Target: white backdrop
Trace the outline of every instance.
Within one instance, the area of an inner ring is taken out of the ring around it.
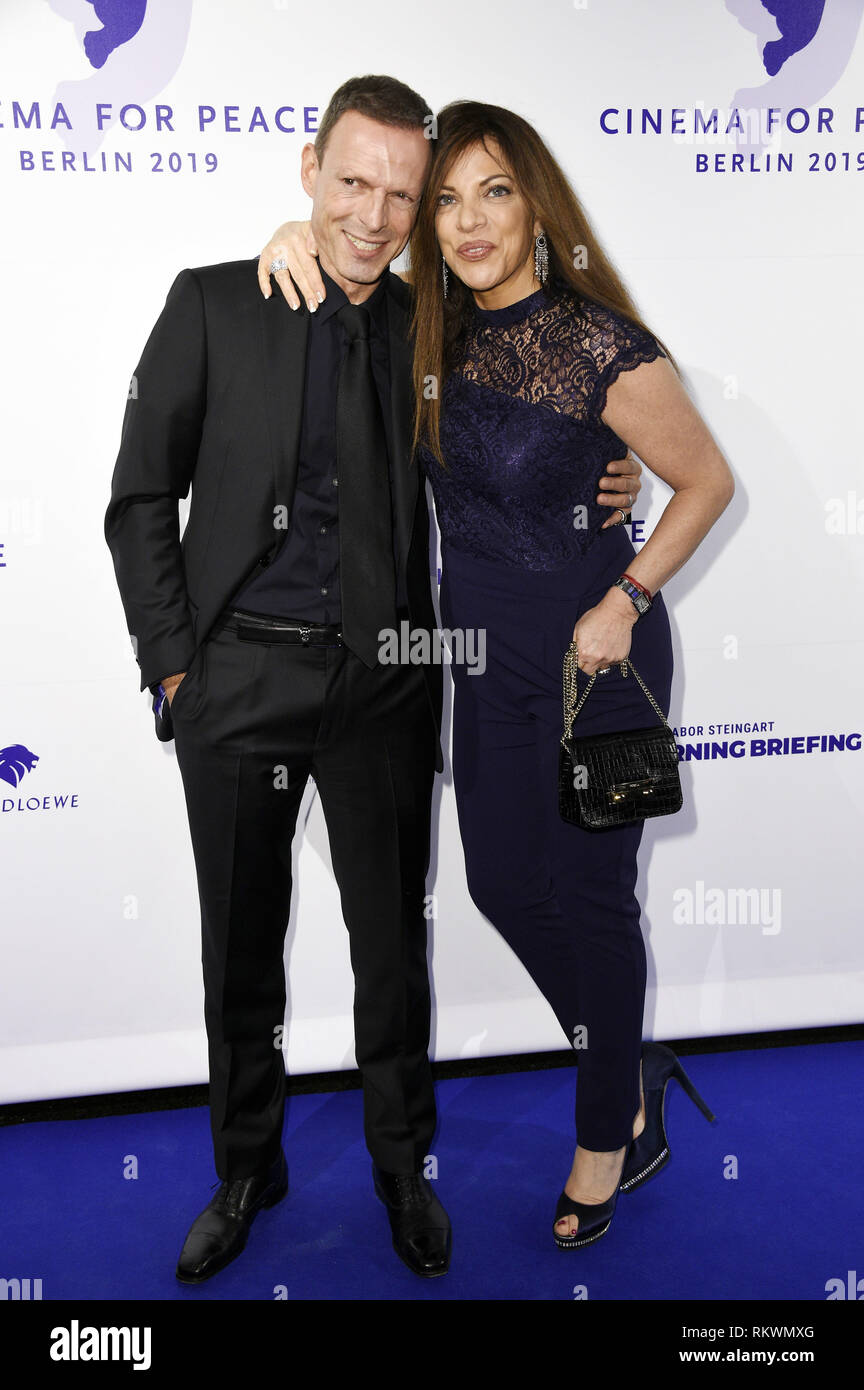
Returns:
[[[102,525],[130,375],[175,274],[183,267],[252,256],[282,218],[307,214],[298,179],[300,151],[335,86],[353,73],[393,72],[437,106],[467,96],[512,107],[535,123],[561,160],[648,323],[670,346],[737,479],[737,496],[695,556],[665,587],[677,659],[671,719],[680,734],[685,810],[645,825],[638,887],[650,962],[645,1033],[663,1038],[860,1020],[864,958],[860,897],[864,483],[860,439],[864,128],[861,0],[792,5],[782,43],[777,23],[758,0],[545,0],[484,3],[320,0],[315,8],[253,0],[136,0],[116,4],[105,36],[87,0],[4,0],[0,12],[0,175],[4,192],[0,481],[2,972],[0,1102],[206,1080],[195,873],[173,744],[159,745],[128,638]],[[432,1053],[440,1059],[564,1047],[554,1015],[466,894],[449,770],[437,781],[430,954],[436,1004]],[[295,846],[298,884],[289,932],[288,1066],[297,1072],[353,1066],[350,967],[322,814],[310,786]],[[694,112],[778,108],[778,126],[739,145],[693,132]],[[638,503],[636,544],[651,533],[670,492],[649,474]],[[662,128],[641,130],[643,107]]]

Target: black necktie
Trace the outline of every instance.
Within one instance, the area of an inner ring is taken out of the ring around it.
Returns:
[[[336,410],[336,433],[339,504],[340,576],[343,641],[368,667],[376,665],[382,629],[396,630],[395,579],[388,458],[380,405],[372,371],[369,339],[370,317],[366,306],[347,304],[337,313],[349,339],[339,375]]]

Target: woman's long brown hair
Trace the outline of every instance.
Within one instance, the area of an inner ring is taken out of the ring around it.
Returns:
[[[471,290],[450,270],[447,299],[443,299],[442,260],[435,230],[439,193],[453,164],[471,147],[496,142],[504,165],[528,205],[529,214],[540,222],[547,238],[550,282],[569,286],[585,298],[616,311],[647,332],[651,331],[640,317],[631,296],[603,250],[576,195],[554,157],[531,125],[519,115],[497,106],[469,101],[449,103],[437,116],[437,132],[431,167],[410,243],[410,257],[415,303],[412,324],[414,339],[414,381],[416,401],[414,447],[421,441],[443,465],[440,443],[440,387],[457,359],[459,349],[473,316]],[[576,269],[573,257],[579,247],[586,268]],[[661,339],[657,339],[680,377],[679,367]]]

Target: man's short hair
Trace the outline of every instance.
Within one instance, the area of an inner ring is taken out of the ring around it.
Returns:
[[[425,129],[429,126],[433,112],[421,96],[401,81],[385,75],[367,75],[352,78],[341,85],[333,95],[326,109],[314,141],[314,146],[319,163],[323,160],[326,145],[334,125],[347,112],[354,111],[376,121],[402,129]]]

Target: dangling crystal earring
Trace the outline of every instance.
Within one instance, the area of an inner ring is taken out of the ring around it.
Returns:
[[[548,274],[548,246],[545,233],[541,232],[535,239],[535,254],[534,259],[535,275],[541,284],[545,284]]]
[[[445,259],[442,254],[442,269],[443,291],[443,297],[446,299],[448,295],[448,267]]]

